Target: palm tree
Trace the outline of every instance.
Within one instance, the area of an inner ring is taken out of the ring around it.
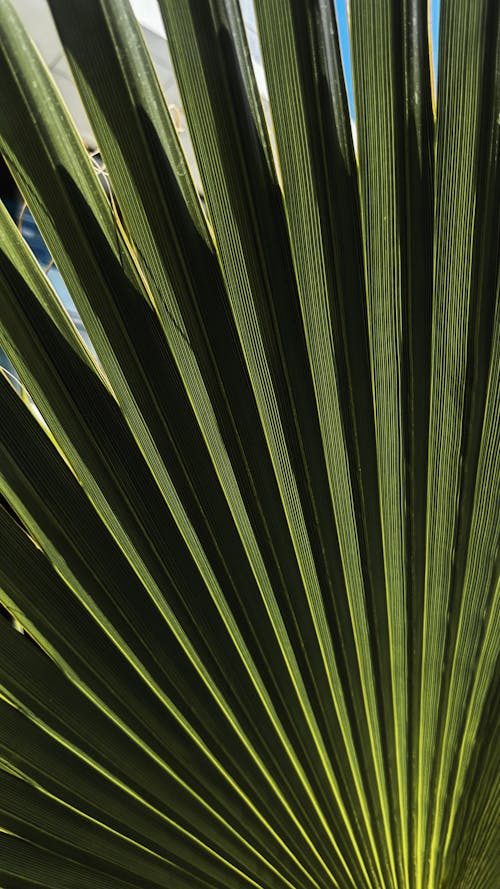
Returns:
[[[8,0],[0,4],[0,148],[71,293],[96,352],[87,349],[5,210],[0,209],[0,340],[31,399],[24,398],[0,375],[0,601],[25,632],[0,619],[0,885],[10,887],[208,887],[215,889],[494,889],[499,806],[498,581],[500,450],[500,327],[498,315],[500,207],[500,4],[494,0],[441,0],[438,100],[433,101],[426,0],[350,0],[357,142],[354,148],[333,5],[329,0],[254,0],[274,130],[270,136],[255,80],[237,0],[159,0],[206,201],[203,209],[135,19],[125,0],[50,0],[50,6],[109,175],[112,194],[106,195],[55,87]]]

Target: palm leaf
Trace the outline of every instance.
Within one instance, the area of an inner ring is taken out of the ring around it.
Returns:
[[[287,887],[291,889],[494,889],[498,832],[498,738],[500,395],[499,251],[500,7],[494,0],[441,0],[438,94],[433,96],[425,0],[351,0],[350,18],[357,142],[354,147],[334,7],[319,0],[255,0],[273,130],[269,134],[237,0],[161,0],[160,6],[203,189],[202,207],[139,27],[124,0],[50,0],[51,10],[110,178],[111,202],[103,190],[67,110],[9,0],[0,9],[0,148],[33,214],[89,334],[93,351],[86,348],[6,211],[0,206],[0,341],[31,398],[23,397],[0,375],[0,602],[25,632],[0,619],[0,883],[6,887]]]

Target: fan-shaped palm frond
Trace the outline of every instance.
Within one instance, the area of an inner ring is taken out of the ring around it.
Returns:
[[[498,313],[500,211],[500,4],[495,0],[442,0],[437,103],[433,104],[426,0],[351,0],[351,27],[357,142],[354,150],[333,4],[328,0],[254,0],[274,131],[269,135],[237,0],[161,0],[160,5],[203,188],[203,209],[131,7],[122,0],[50,0],[50,6],[109,176],[111,202],[43,64],[7,0],[0,4],[0,147],[83,319],[95,353],[86,348],[9,216],[0,206],[0,341],[32,399],[28,402],[0,375],[0,601],[25,630],[24,636],[0,619],[0,882],[3,887],[206,887],[212,889],[494,889],[498,875],[499,766],[497,657],[499,648],[500,328]]]

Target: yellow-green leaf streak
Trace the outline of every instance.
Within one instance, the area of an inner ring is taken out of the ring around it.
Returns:
[[[352,1],[351,8],[352,47],[363,231],[373,395],[386,592],[390,680],[392,695],[392,726],[388,727],[388,749],[395,748],[395,775],[389,758],[387,766],[397,809],[394,813],[396,831],[394,835],[390,822],[389,801],[385,796],[384,821],[388,847],[391,852],[394,885],[409,886],[408,837],[409,817],[407,783],[408,751],[408,679],[406,615],[407,599],[405,521],[406,513],[406,480],[402,394],[403,356],[403,292],[401,246],[401,211],[398,194],[395,89],[395,12],[390,2],[358,2]]]
[[[456,535],[458,498],[460,489],[461,449],[467,366],[467,342],[472,276],[472,254],[476,199],[476,176],[478,132],[477,122],[481,96],[481,72],[484,49],[487,0],[444,2],[441,13],[436,160],[434,286],[429,447],[428,495],[426,542],[427,554],[423,627],[417,815],[417,889],[427,889],[428,859],[427,835],[429,814],[431,776],[433,771],[442,673],[445,653],[447,621]]]

